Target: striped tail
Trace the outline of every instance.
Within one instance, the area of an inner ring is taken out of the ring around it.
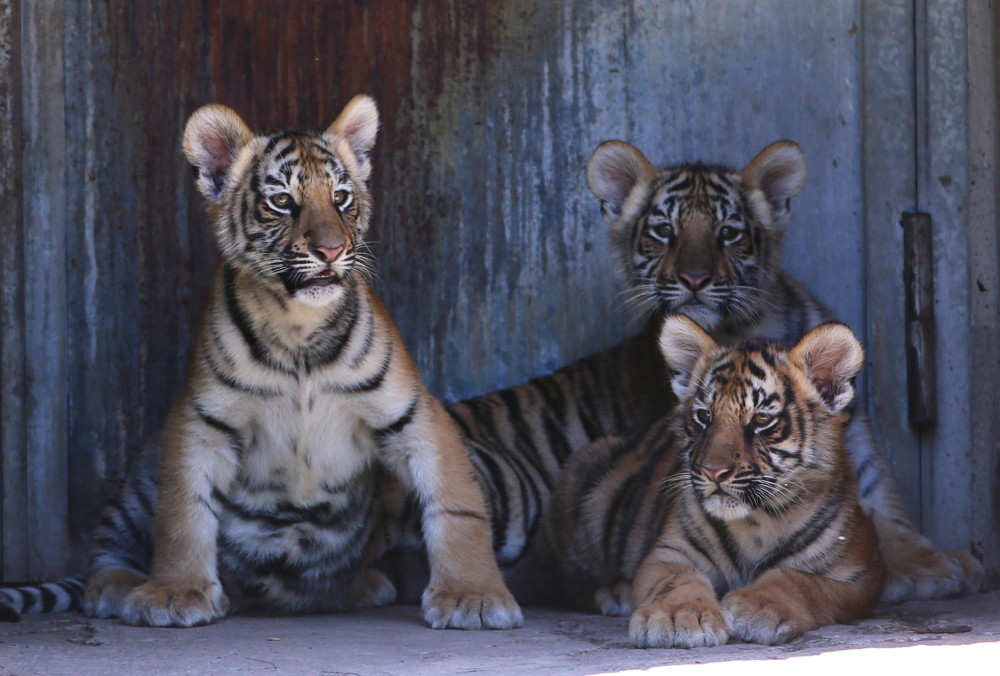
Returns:
[[[86,577],[82,575],[75,575],[59,582],[0,587],[0,621],[18,622],[22,614],[59,612],[69,610],[79,610],[82,606]]]

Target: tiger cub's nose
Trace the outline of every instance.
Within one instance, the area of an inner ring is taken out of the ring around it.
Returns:
[[[344,245],[339,245],[335,247],[313,246],[311,248],[312,253],[324,263],[328,263],[334,261],[344,250]]]
[[[701,472],[711,481],[715,483],[720,483],[731,475],[733,470],[731,466],[712,466],[702,465],[700,468]]]
[[[679,276],[684,284],[693,291],[697,291],[706,286],[711,278],[711,274],[701,273],[680,272]]]

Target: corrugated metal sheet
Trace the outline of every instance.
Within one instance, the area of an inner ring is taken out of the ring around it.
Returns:
[[[897,186],[887,207],[864,193],[862,175],[912,166],[904,132],[886,135],[877,152],[864,152],[866,134],[894,131],[895,115],[907,107],[913,22],[911,2],[683,1],[373,0],[350,2],[238,0],[168,2],[0,0],[5,22],[0,30],[0,105],[15,132],[0,137],[3,206],[24,217],[3,222],[5,241],[18,245],[3,252],[3,574],[6,579],[53,574],[70,564],[67,537],[79,555],[81,537],[129,454],[160,421],[183,376],[183,362],[217,256],[178,147],[184,120],[199,105],[213,100],[233,106],[253,126],[326,126],[352,94],[368,91],[378,98],[384,122],[375,157],[376,249],[381,260],[379,286],[434,392],[451,400],[516,383],[611,344],[632,330],[619,310],[603,225],[583,178],[592,147],[606,138],[626,138],[659,163],[701,158],[741,165],[773,139],[799,140],[810,162],[808,187],[794,203],[787,264],[859,331],[882,311],[866,304],[866,247],[881,246],[864,224],[912,207],[905,185]],[[893,302],[891,283],[872,302]],[[898,152],[901,159],[879,162],[877,154]],[[902,466],[912,449],[897,448]]]

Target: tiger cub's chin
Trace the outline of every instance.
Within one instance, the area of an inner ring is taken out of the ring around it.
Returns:
[[[700,499],[702,509],[711,516],[723,521],[735,521],[747,518],[754,512],[753,508],[742,501],[738,498],[723,492],[719,491]]]

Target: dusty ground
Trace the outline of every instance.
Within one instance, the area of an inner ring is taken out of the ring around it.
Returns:
[[[31,674],[254,674],[395,675],[491,673],[510,674],[596,674],[640,670],[645,674],[661,674],[669,664],[672,675],[731,673],[739,660],[739,673],[804,674],[846,673],[850,676],[911,674],[1000,673],[1000,590],[952,601],[916,602],[882,609],[875,618],[850,626],[830,626],[810,633],[783,647],[768,647],[734,644],[718,648],[690,650],[636,650],[626,644],[626,619],[528,608],[524,629],[501,632],[432,631],[421,624],[417,607],[402,606],[338,615],[289,618],[233,617],[210,626],[186,630],[135,628],[70,614],[26,618],[21,624],[0,624],[0,675],[27,676]]]

